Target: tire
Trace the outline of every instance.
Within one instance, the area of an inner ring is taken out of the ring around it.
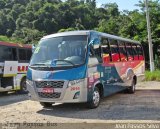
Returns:
[[[132,84],[129,88],[128,91],[128,93],[133,94],[135,93],[136,83],[135,84],[135,79],[133,79]]]
[[[52,103],[46,102],[40,102],[41,105],[45,108],[47,108],[52,107]]]
[[[20,84],[20,91],[17,92],[20,93],[24,94],[28,93],[26,82],[26,78],[23,78]]]
[[[95,86],[92,96],[92,100],[91,101],[87,103],[88,108],[93,109],[98,107],[100,103],[101,97],[100,96],[100,92],[98,88],[96,87]]]

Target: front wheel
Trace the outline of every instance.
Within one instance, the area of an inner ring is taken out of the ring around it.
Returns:
[[[100,103],[100,98],[101,100],[100,95],[100,93],[98,88],[96,87],[95,86],[92,96],[92,100],[91,101],[87,103],[89,108],[94,109],[92,108],[97,108],[98,107]]]
[[[23,78],[20,84],[20,89],[19,93],[28,93],[27,88],[26,82],[26,78]]]

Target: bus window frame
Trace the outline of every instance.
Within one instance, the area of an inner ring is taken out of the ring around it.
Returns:
[[[125,58],[127,62],[128,60],[128,58],[126,49],[126,45],[124,41],[120,40],[118,40],[118,46],[120,46],[120,44],[123,44],[123,46],[125,50],[125,57],[127,58]],[[120,57],[120,58],[122,62],[121,55]],[[119,49],[119,54],[120,52],[120,47]]]
[[[139,46],[142,54],[141,55],[142,57],[143,55],[143,61],[144,59],[144,52],[141,44],[137,44],[138,47]],[[140,60],[140,56],[139,51],[138,52],[138,60]],[[137,46],[137,51],[138,49],[138,48]]]
[[[137,54],[135,55],[133,52],[134,55],[133,56],[134,58],[132,59],[136,60],[135,57],[135,56],[138,56],[138,61],[139,59],[139,54],[137,52],[137,45],[138,44],[132,43],[132,50]],[[133,49],[133,46],[135,46],[135,49]]]
[[[134,59],[132,47],[132,43],[130,42],[125,42],[126,49],[127,55],[127,61],[134,61]],[[127,46],[131,47],[131,52],[132,60],[129,60],[129,55],[130,53],[128,51]],[[130,44],[131,45],[126,45],[126,44]]]
[[[112,45],[111,41],[113,41],[111,40],[116,41],[117,50],[119,58],[118,57],[119,61],[113,61],[113,59],[112,60],[112,62],[121,62],[120,54],[119,49],[118,40],[113,38],[108,38],[109,43],[110,47],[111,57],[112,59],[113,57],[112,56],[111,43]]]
[[[111,51],[110,47],[110,43],[108,37],[101,37],[101,51],[102,53],[101,52],[102,56],[103,59],[103,54],[105,54],[103,51],[102,47],[104,44],[103,43],[103,39],[107,40],[107,45],[109,52],[109,62],[112,62]]]
[[[17,47],[18,60],[17,58],[17,60],[21,63],[25,63],[31,61],[27,59],[27,50],[31,50],[27,48],[21,48]],[[25,60],[21,60],[20,57],[19,49],[20,50],[24,50],[25,52]],[[31,57],[30,58],[31,60]]]

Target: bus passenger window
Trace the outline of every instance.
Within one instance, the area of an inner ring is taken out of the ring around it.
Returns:
[[[13,60],[16,61],[17,61],[18,57],[17,59],[17,49],[16,48],[12,48],[12,52]]]
[[[120,56],[119,51],[118,44],[116,40],[111,40],[113,39],[109,40],[110,44],[111,54],[112,52],[111,56],[112,54],[112,61],[115,62],[119,62],[120,60]]]
[[[29,61],[32,55],[32,51],[31,50],[27,50],[27,60]]]
[[[121,60],[122,61],[127,61],[127,54],[125,44],[123,42],[119,42],[119,49]]]
[[[6,61],[12,60],[12,52],[10,47],[4,46],[0,46],[0,61],[3,61],[8,60]]]
[[[137,45],[137,51],[139,60],[143,60],[144,59],[142,47],[141,45]]]
[[[136,50],[137,46],[136,44],[132,44],[132,48],[133,52],[134,60],[138,60],[138,56],[137,49]]]
[[[108,39],[102,39],[101,43],[102,42],[101,50],[102,52],[103,63],[110,62],[111,60],[111,52],[110,51]]]
[[[93,63],[93,59],[95,64],[95,62],[99,63],[102,63],[101,50],[101,46],[99,45],[90,45],[90,53],[89,51],[90,61],[91,59]]]
[[[130,43],[126,43],[126,47],[128,59],[130,61],[134,60],[133,59],[133,52],[132,47]]]
[[[26,61],[26,53],[25,49],[20,49],[18,50],[19,54],[19,60],[22,61]]]

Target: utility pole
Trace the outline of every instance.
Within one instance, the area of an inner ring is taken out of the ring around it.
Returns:
[[[151,34],[150,21],[149,13],[148,4],[148,0],[145,0],[146,12],[147,28],[148,34],[148,39],[149,47],[149,51],[150,65],[150,71],[153,72],[155,68],[154,67],[153,51],[153,47],[152,43]]]

